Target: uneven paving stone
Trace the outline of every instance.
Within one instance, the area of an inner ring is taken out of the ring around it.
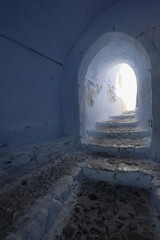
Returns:
[[[89,166],[93,168],[99,168],[107,170],[117,171],[123,171],[127,172],[134,171],[141,171],[145,173],[149,174],[154,178],[152,179],[156,178],[156,183],[160,178],[160,166],[157,164],[147,160],[146,159],[130,158],[111,157],[101,152],[97,153],[75,152],[71,152],[58,159],[57,164],[51,163],[46,165],[29,174],[18,179],[16,183],[12,181],[10,184],[6,184],[0,193],[0,239],[4,239],[4,238],[10,231],[14,230],[14,225],[19,217],[24,214],[24,212],[32,206],[38,198],[43,197],[46,195],[52,185],[56,183],[56,181],[65,175],[70,174],[72,167],[76,164],[82,165]],[[127,221],[129,215],[131,219],[135,219],[135,212],[131,209],[127,213],[123,207],[117,216],[117,221],[123,222]],[[84,212],[86,213],[94,210],[95,206],[85,206],[81,201],[79,206],[78,204],[76,207],[77,214],[75,211],[78,220],[78,215],[84,207]],[[106,217],[101,212],[103,213],[103,209],[99,208],[99,214],[104,218],[110,220],[115,218],[112,213],[112,209],[108,210]],[[139,193],[135,189],[133,196],[131,195],[130,197],[139,201],[142,205],[146,203],[146,199],[139,197]],[[116,198],[115,192],[111,187],[108,191],[109,195],[107,199],[108,204],[112,202],[112,199]],[[118,205],[127,206],[129,200],[123,196],[121,196],[118,201]],[[84,227],[82,230],[88,237],[87,233],[89,230]],[[91,224],[91,219],[85,219],[86,222]],[[138,218],[139,224],[142,222],[141,218]],[[96,200],[92,200],[92,202],[96,202],[99,198]],[[96,196],[98,196],[97,193],[93,192]],[[150,231],[149,235],[153,234]],[[115,215],[116,213],[114,209]],[[107,232],[107,228],[105,231]]]
[[[80,239],[89,240],[133,240],[153,240],[155,235],[154,231],[155,225],[151,217],[150,196],[146,190],[138,188],[123,187],[122,185],[112,186],[102,182],[97,183],[93,182],[89,182],[83,184],[78,195],[79,200],[75,206],[69,221],[64,228],[62,236],[57,236],[58,240],[71,239],[76,240]],[[31,159],[32,163],[30,168],[24,169],[28,165],[20,166],[25,176],[20,175],[18,179],[10,182],[1,188],[0,195],[0,239],[3,239],[10,231],[15,230],[15,224],[20,217],[24,215],[25,211],[31,208],[34,204],[36,200],[46,195],[51,187],[63,176],[71,174],[72,167],[76,164],[80,164],[77,166],[84,166],[97,169],[99,168],[106,171],[141,172],[148,174],[152,177],[154,186],[159,187],[160,177],[160,166],[152,162],[145,159],[131,158],[127,158],[127,151],[125,158],[119,158],[119,151],[117,151],[117,157],[113,157],[111,153],[100,151],[96,153],[81,152],[75,152],[69,153],[52,161],[53,153],[50,157],[50,160],[45,164],[41,165],[37,169],[37,165],[34,165],[35,155],[35,151]],[[150,138],[143,138],[149,132],[138,129],[138,123],[134,118],[134,111],[121,116],[115,117],[111,120],[106,122],[97,124],[96,130],[106,134],[112,138],[96,137],[89,138],[90,143],[110,148],[115,147],[119,150],[119,148],[148,149],[150,142]],[[33,228],[32,235],[35,236],[41,232],[36,232],[34,228],[37,223],[32,222]],[[10,235],[15,239],[20,237],[14,233]],[[12,162],[7,160],[4,165],[8,166]],[[19,160],[17,159],[14,164],[19,164]],[[23,160],[28,161],[25,157]]]
[[[14,230],[14,226],[18,218],[24,214],[26,210],[30,208],[35,202],[38,199],[45,196],[53,184],[55,184],[59,179],[65,175],[69,174],[75,162],[75,158],[68,158],[64,158],[66,159],[60,158],[58,164],[48,164],[35,172],[30,174],[26,176],[26,179],[24,179],[17,184],[12,186],[12,184],[6,186],[0,194],[0,239],[3,239],[9,232]]]
[[[73,240],[77,239],[84,240],[98,239],[103,240],[138,240],[153,240],[155,236],[154,231],[154,223],[151,212],[152,211],[151,204],[150,196],[148,191],[141,188],[128,187],[120,185],[113,186],[108,184],[105,182],[99,182],[89,181],[83,183],[78,194],[78,200],[71,214],[68,224],[64,228],[61,236],[57,236],[56,240],[57,239],[66,240]],[[144,199],[147,203],[141,208],[144,208],[143,215],[139,212],[139,208],[138,204],[141,204],[140,199]],[[122,198],[126,199],[126,197],[128,194],[133,197],[126,200],[127,204],[121,201]],[[69,230],[68,226],[72,226],[69,234],[66,236],[66,227]],[[140,222],[138,221],[140,216],[142,221]],[[138,195],[138,198],[134,197]]]

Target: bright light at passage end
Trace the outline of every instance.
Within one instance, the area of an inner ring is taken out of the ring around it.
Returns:
[[[121,68],[120,69],[119,73],[117,74],[116,87],[116,93],[119,98],[121,98],[122,101],[126,108],[126,110],[135,110],[136,104],[137,88],[137,84],[136,77],[132,68],[127,64],[123,64]]]

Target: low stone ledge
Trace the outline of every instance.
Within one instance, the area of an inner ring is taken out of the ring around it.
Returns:
[[[56,161],[56,158],[65,153],[71,149],[73,145],[73,139],[71,138],[62,138],[64,139],[59,139],[52,142],[41,144],[34,145],[21,148],[22,149],[9,150],[5,152],[0,152],[0,185],[3,185],[12,179],[22,176],[34,170],[38,167],[48,163],[51,162]]]

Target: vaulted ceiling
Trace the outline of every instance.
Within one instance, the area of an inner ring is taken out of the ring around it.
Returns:
[[[52,58],[63,63],[65,58],[67,54],[72,48],[75,43],[86,30],[95,19],[104,11],[114,6],[115,5],[125,1],[126,0],[55,0],[17,0],[13,1],[7,0],[0,0],[0,34],[4,35],[23,44]]]

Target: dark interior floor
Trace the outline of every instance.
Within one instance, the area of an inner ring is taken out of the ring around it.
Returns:
[[[144,189],[140,188],[136,188],[119,185],[113,186],[108,184],[104,182],[86,182],[82,184],[82,185],[78,194],[78,201],[74,208],[69,221],[67,225],[63,228],[63,232],[62,236],[57,236],[57,240],[70,240],[68,239],[77,240],[77,239],[84,240],[150,240],[155,239],[155,226],[154,222],[152,218],[152,209],[150,199],[150,195],[148,191]]]

